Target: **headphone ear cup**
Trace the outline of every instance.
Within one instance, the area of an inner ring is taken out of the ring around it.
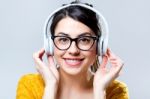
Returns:
[[[105,38],[105,39],[102,37],[99,38],[98,47],[98,55],[100,56],[105,55],[106,51],[107,51],[108,39],[109,38]]]
[[[44,41],[44,48],[47,55],[53,55],[53,42],[51,38],[49,37],[50,38],[45,38]]]
[[[102,54],[102,39],[104,38],[100,37],[99,36],[98,46],[97,44],[98,48],[97,46],[97,52],[98,56],[101,56]]]
[[[102,55],[105,55],[107,51],[108,45],[108,38],[104,38],[102,42]]]
[[[49,50],[49,46],[48,39],[46,37],[44,40],[44,48],[47,55],[51,54],[50,53]]]
[[[50,55],[54,55],[54,48],[53,39],[52,41],[51,37],[49,37],[49,53]]]

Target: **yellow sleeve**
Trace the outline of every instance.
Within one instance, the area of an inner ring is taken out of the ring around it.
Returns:
[[[35,74],[26,74],[28,75],[24,75],[23,78],[22,76],[18,83],[16,94],[16,99],[42,99],[42,97],[44,86],[42,80],[39,75]]]
[[[113,81],[111,85],[110,85],[106,91],[106,99],[129,99],[128,89],[125,83],[115,80],[114,83]]]

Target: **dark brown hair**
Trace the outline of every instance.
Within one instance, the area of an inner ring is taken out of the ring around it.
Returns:
[[[84,24],[90,28],[95,34],[95,35],[100,36],[101,36],[100,30],[99,23],[96,13],[92,11],[89,9],[76,5],[77,6],[70,6],[59,11],[53,16],[52,23],[50,29],[50,30],[52,34],[51,33],[52,37],[55,33],[55,28],[58,22],[62,19],[66,17],[71,17],[71,18],[80,22]],[[92,7],[92,5],[88,5],[90,6]],[[89,4],[85,4],[87,5]]]

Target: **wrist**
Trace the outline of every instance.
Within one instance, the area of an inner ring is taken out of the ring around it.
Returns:
[[[45,86],[45,90],[48,90],[55,93],[57,90],[58,86],[56,85],[52,85],[48,84],[46,85]]]
[[[103,92],[101,91],[105,91],[106,90],[105,86],[101,85],[102,84],[97,85],[99,84],[95,85],[97,84],[93,84],[93,87],[96,92],[97,90]]]
[[[94,99],[106,99],[106,91],[102,89],[94,89]]]
[[[57,89],[56,87],[50,85],[46,85],[44,91],[43,98],[41,99],[56,99]]]

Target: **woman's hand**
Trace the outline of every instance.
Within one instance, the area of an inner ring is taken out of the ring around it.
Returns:
[[[94,91],[97,93],[101,93],[103,94],[110,83],[119,76],[119,74],[124,64],[122,60],[117,56],[108,48],[107,51],[106,56],[105,54],[102,58],[102,62],[95,74],[94,77],[94,83],[93,81]],[[111,66],[109,70],[108,70],[106,66],[108,62],[109,61],[111,65]],[[102,92],[97,92],[97,91],[101,91]],[[100,97],[99,99],[101,99]]]
[[[37,71],[39,72],[43,79],[45,84],[45,90],[43,98],[44,97],[43,99],[49,99],[47,98],[51,99],[54,99],[55,95],[57,92],[58,85],[59,81],[59,74],[56,67],[54,63],[53,57],[51,56],[47,56],[48,60],[48,65],[47,65],[43,62],[42,58],[45,52],[43,47],[42,49],[40,49],[37,53],[36,51],[33,55],[33,58],[35,62]]]

